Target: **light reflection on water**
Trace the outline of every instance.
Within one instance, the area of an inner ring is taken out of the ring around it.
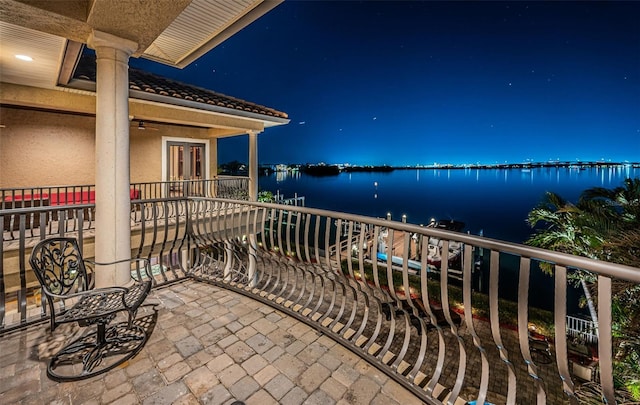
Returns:
[[[615,188],[622,185],[623,180],[628,177],[640,177],[640,168],[624,167],[578,169],[574,168],[490,169],[395,170],[389,173],[342,173],[336,176],[314,177],[296,173],[292,175],[282,172],[273,175],[260,177],[259,188],[292,197],[294,193],[306,197],[306,206],[378,217],[385,217],[388,211],[398,220],[405,213],[409,222],[419,224],[428,222],[430,218],[456,219],[466,223],[468,231],[477,235],[482,229],[485,236],[521,243],[530,235],[531,229],[525,224],[526,214],[542,200],[546,191],[556,192],[569,201],[575,202],[583,190],[593,187]]]

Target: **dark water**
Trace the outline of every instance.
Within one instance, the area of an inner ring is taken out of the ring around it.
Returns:
[[[615,188],[621,186],[624,179],[630,177],[640,177],[640,168],[590,168],[582,170],[566,168],[555,168],[495,170],[398,170],[388,173],[342,173],[336,176],[324,177],[314,177],[301,174],[289,175],[281,173],[259,178],[259,188],[292,197],[295,193],[306,198],[306,206],[384,218],[390,212],[394,220],[401,220],[402,215],[407,215],[407,223],[426,224],[432,219],[455,219],[466,223],[465,231],[511,242],[522,243],[531,235],[532,230],[525,222],[528,212],[542,200],[546,191],[556,192],[569,201],[575,202],[583,190],[593,187]],[[533,271],[531,284],[530,305],[551,310],[553,303],[553,280],[539,271]],[[518,277],[518,258],[506,256],[501,259],[500,274],[500,286],[515,286],[500,290],[503,298],[516,300]],[[580,290],[570,289],[568,293],[568,313],[585,313],[576,303],[582,294]],[[488,271],[483,272],[484,286],[488,285]]]
[[[384,218],[390,212],[394,220],[400,220],[402,215],[407,215],[407,223],[426,224],[431,218],[460,220],[466,223],[466,230],[474,234],[483,232],[485,236],[520,243],[527,239],[532,230],[525,222],[528,212],[541,201],[546,191],[556,192],[566,199],[575,202],[584,189],[595,187],[615,188],[622,185],[622,181],[628,177],[640,177],[640,169],[624,167],[603,169],[591,168],[583,170],[564,168],[546,168],[526,170],[517,169],[503,170],[467,170],[463,169],[447,170],[398,170],[388,173],[342,173],[336,176],[314,177],[301,174],[292,175],[276,174],[259,178],[259,188],[292,197],[294,193],[306,197],[306,206]]]

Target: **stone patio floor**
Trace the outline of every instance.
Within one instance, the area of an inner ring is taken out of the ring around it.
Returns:
[[[290,404],[350,404],[409,405],[422,403],[410,392],[359,357],[310,327],[270,307],[242,295],[204,283],[188,280],[152,291],[137,317],[151,317],[157,309],[157,323],[146,345],[138,355],[124,365],[94,378],[72,383],[56,383],[46,376],[47,358],[75,334],[85,332],[72,325],[63,325],[51,334],[47,323],[0,336],[0,404],[179,404],[231,404],[239,400],[249,405]]]

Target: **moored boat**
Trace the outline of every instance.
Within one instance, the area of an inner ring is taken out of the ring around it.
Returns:
[[[427,263],[432,266],[440,268],[444,256],[442,251],[444,244],[442,240],[434,237],[430,237],[428,243]],[[456,241],[449,241],[447,257],[449,268],[453,268],[460,269],[460,263],[464,244]],[[462,232],[465,226],[463,222],[452,220],[443,220],[435,221],[433,218],[431,222],[427,227],[457,232]]]

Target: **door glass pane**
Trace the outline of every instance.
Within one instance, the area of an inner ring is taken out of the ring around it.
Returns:
[[[172,181],[183,180],[185,172],[184,167],[184,146],[180,145],[169,145],[169,180]]]
[[[197,146],[190,146],[190,160],[191,164],[190,171],[190,178],[193,179],[198,179],[198,180],[202,179],[202,161],[203,147],[199,145]]]
[[[169,185],[169,191],[172,196],[181,194],[183,186],[180,181],[184,179],[185,170],[184,169],[184,146],[182,145],[169,144],[169,168],[168,179],[171,183]]]

